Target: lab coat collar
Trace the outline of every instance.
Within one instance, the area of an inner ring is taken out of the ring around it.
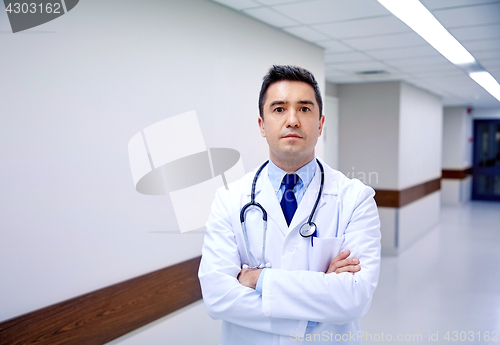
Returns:
[[[337,195],[339,190],[338,181],[337,177],[334,174],[334,170],[329,167],[324,161],[318,158],[324,167],[325,173],[324,185],[322,194],[329,195]],[[261,171],[256,186],[256,196],[259,194],[263,187],[265,179],[268,181],[271,189],[273,188],[269,179],[268,174],[268,165]],[[321,174],[321,171],[318,164],[316,164],[316,172],[314,177],[308,189],[317,183],[317,186],[316,193],[318,192]],[[250,184],[245,192],[248,197],[251,193],[251,184],[257,170],[255,168],[251,175]]]
[[[318,164],[316,164],[316,172],[312,182],[311,182],[300,203],[289,227],[287,225],[282,210],[268,176],[268,167],[266,166],[260,173],[256,186],[256,202],[260,203],[265,209],[268,215],[268,222],[271,220],[275,222],[280,231],[286,236],[292,229],[299,228],[308,218],[311,212],[317,197],[319,189],[321,176],[321,171]],[[334,171],[321,160],[320,161],[324,168],[324,185],[322,195],[316,211],[317,213],[325,203],[326,195],[338,195],[338,180],[334,174]],[[246,192],[249,198],[251,191],[251,184],[255,175],[255,170]]]
[[[268,222],[273,221],[283,234],[283,235],[287,235],[288,227],[281,208],[270,180],[268,176],[268,167],[266,166],[261,173],[258,180],[256,187],[256,195],[255,200],[266,210],[268,218]],[[250,196],[250,193],[247,194]]]
[[[324,161],[318,158],[318,159],[323,166],[324,170],[324,185],[322,193],[324,195],[338,195],[339,185],[338,186],[339,180],[335,173],[339,174],[327,165]],[[318,176],[318,185],[317,183],[318,189],[320,183],[321,171],[318,164],[317,167],[315,176]]]

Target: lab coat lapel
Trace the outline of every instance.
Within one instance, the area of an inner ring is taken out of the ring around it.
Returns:
[[[296,212],[289,227],[287,225],[281,208],[268,176],[268,167],[262,170],[256,185],[256,202],[260,203],[267,212],[268,218],[268,223],[272,220],[284,236],[287,236],[291,231],[298,232],[299,228],[307,221],[318,195],[321,178],[321,171],[316,163],[316,170],[315,175],[297,208]],[[338,195],[338,182],[332,173],[330,169],[324,162],[320,160],[324,167],[324,185],[322,195],[316,211],[318,213],[327,200],[326,195]],[[247,196],[250,197],[250,186]],[[313,220],[317,218],[316,214]]]
[[[280,205],[277,198],[276,193],[273,188],[268,176],[267,166],[261,173],[261,175],[256,186],[256,201],[266,210],[268,218],[268,227],[270,226],[269,222],[271,221],[274,222],[283,235],[286,235],[288,231],[288,227],[285,219]]]

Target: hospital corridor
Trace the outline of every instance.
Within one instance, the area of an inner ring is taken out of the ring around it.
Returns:
[[[465,341],[476,344],[485,341],[484,336],[491,339],[498,335],[498,326],[500,322],[500,277],[498,270],[500,259],[498,252],[500,245],[500,204],[481,201],[474,201],[460,207],[442,207],[439,224],[413,246],[397,257],[382,257],[380,282],[374,296],[370,312],[360,320],[365,339],[369,334],[380,337],[379,343],[392,343],[387,340],[387,334],[391,334],[393,340],[399,335],[410,340],[423,339],[418,344],[447,343],[445,337],[449,335],[449,341]],[[437,333],[439,341],[430,340],[430,336],[435,338]],[[386,342],[381,339],[384,332]]]
[[[0,345],[117,345],[470,344],[500,344],[500,0],[36,0],[3,0],[0,13]]]

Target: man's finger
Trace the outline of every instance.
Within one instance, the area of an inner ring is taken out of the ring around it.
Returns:
[[[344,272],[350,272],[352,273],[359,272],[361,269],[360,265],[348,265],[350,266],[346,266],[336,269],[335,272],[336,273],[338,274]]]
[[[339,266],[335,266],[336,263],[347,258],[349,256],[350,252],[349,250],[344,250],[331,260],[329,267],[326,273],[330,273],[334,271],[337,267],[341,267]]]
[[[326,273],[331,273],[335,271],[339,268],[350,265],[355,265],[359,264],[359,260],[356,258],[347,258],[342,260],[334,262],[334,260],[333,259],[329,267],[329,268]]]
[[[337,261],[334,265],[336,269],[339,268],[350,265],[355,265],[359,264],[359,260],[356,258],[349,258],[339,261]]]

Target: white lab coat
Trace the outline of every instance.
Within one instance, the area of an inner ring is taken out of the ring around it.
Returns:
[[[229,190],[222,188],[217,191],[207,225],[199,273],[204,302],[208,313],[212,318],[223,320],[221,345],[258,344],[296,344],[302,342],[309,344],[341,343],[359,344],[363,338],[358,338],[359,318],[367,312],[378,281],[380,260],[380,224],[373,189],[355,179],[351,180],[322,162],[325,170],[325,181],[322,196],[313,221],[318,225],[318,235],[312,248],[310,238],[302,238],[298,232],[301,225],[307,221],[318,194],[321,173],[317,164],[315,176],[299,205],[288,228],[279,203],[268,176],[267,166],[261,173],[256,186],[256,201],[264,207],[268,213],[266,252],[266,262],[272,262],[272,269],[267,269],[263,281],[262,296],[253,289],[242,286],[237,280],[242,264],[249,264],[240,222],[240,210],[250,199],[251,186],[255,171],[245,175],[241,180],[229,185]],[[255,259],[260,262],[262,248],[263,228],[261,214],[255,207],[247,212],[246,220],[250,249]],[[361,271],[356,273],[325,274],[331,260],[344,249],[351,250],[351,256],[360,259]],[[319,322],[315,328],[306,327],[309,320]]]

